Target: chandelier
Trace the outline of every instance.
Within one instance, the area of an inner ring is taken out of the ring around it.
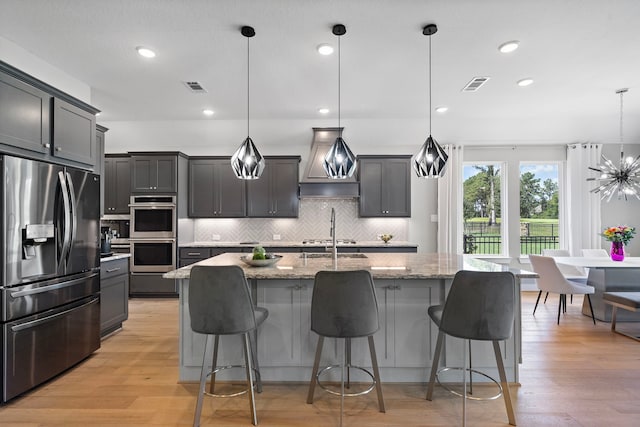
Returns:
[[[591,190],[592,193],[601,193],[601,200],[606,199],[608,203],[612,198],[614,194],[617,194],[617,198],[628,200],[627,196],[632,195],[640,200],[640,155],[635,158],[624,156],[623,141],[623,94],[627,92],[627,87],[616,91],[620,96],[620,140],[621,144],[619,165],[615,165],[614,162],[601,155],[601,162],[594,167],[589,167],[589,169],[597,172],[601,175],[596,178],[587,178],[587,181],[597,181],[599,186]]]

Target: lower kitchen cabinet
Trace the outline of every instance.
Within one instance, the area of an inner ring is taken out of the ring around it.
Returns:
[[[100,282],[101,286],[100,313],[100,332],[102,337],[122,327],[122,323],[128,319],[129,276],[129,262],[128,258],[121,258],[101,262],[101,271]]]
[[[178,297],[176,280],[172,279],[166,279],[162,277],[164,273],[131,273],[130,280],[130,296],[135,297]]]
[[[307,280],[270,280],[261,282],[257,290],[256,304],[269,310],[269,316],[260,328],[260,336],[258,342],[258,356],[262,366],[308,366],[312,365],[317,336],[310,331],[310,312],[313,281]]]

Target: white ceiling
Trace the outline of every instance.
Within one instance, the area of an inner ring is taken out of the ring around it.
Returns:
[[[631,89],[625,97],[625,133],[640,137],[640,126],[630,119],[640,114],[640,0],[261,0],[0,0],[0,35],[91,86],[92,104],[103,111],[101,121],[246,119],[246,62],[247,42],[238,29],[243,25],[253,25],[257,34],[251,41],[251,117],[257,119],[316,119],[318,107],[330,107],[334,118],[337,107],[337,54],[323,58],[315,50],[320,43],[337,44],[330,27],[336,23],[346,24],[347,34],[342,37],[342,116],[346,119],[428,119],[427,55],[428,37],[421,35],[424,24],[436,23],[440,31],[432,37],[433,79],[433,107],[446,104],[450,111],[433,118],[463,126],[466,120],[487,120],[488,126],[499,127],[501,121],[537,121],[542,128],[558,121],[578,128],[585,122],[601,122],[611,136],[618,136],[619,99],[614,90],[625,86]],[[476,75],[492,77],[477,93],[461,93],[463,86]],[[190,94],[182,84],[183,80],[197,80],[208,90],[207,94]],[[502,42],[519,39],[521,48],[510,54],[500,54],[497,48]],[[151,61],[137,56],[135,49],[139,44],[156,49],[157,57]],[[530,76],[536,83],[526,88],[517,87],[516,80]],[[207,106],[216,111],[213,119],[204,118],[200,111]]]

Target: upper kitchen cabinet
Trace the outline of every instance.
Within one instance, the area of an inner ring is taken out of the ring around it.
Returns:
[[[60,99],[54,98],[53,109],[53,156],[92,166],[97,162],[98,156],[96,142],[96,119],[94,114],[80,108]]]
[[[131,193],[176,193],[177,189],[177,169],[178,155],[158,155],[144,153],[146,154],[132,154],[130,159],[131,163]]]
[[[259,179],[247,181],[247,213],[249,217],[298,217],[299,203],[298,192],[300,156],[288,157],[273,157],[265,157],[265,168],[262,175]]]
[[[411,199],[410,156],[358,156],[358,164],[360,187],[359,212],[360,217],[411,217]]]
[[[246,217],[246,200],[245,181],[237,178],[233,173],[229,157],[192,157],[189,161],[188,206],[188,216],[193,217],[211,218],[232,217]]]
[[[24,149],[43,154],[49,153],[51,140],[50,129],[50,115],[51,95],[11,76],[0,73],[0,143],[12,147]]]
[[[99,159],[99,147],[96,141],[96,122],[95,115],[99,110],[5,63],[0,60],[0,151],[42,161],[48,161],[94,171]]]
[[[131,189],[130,168],[130,157],[125,154],[105,154],[103,182],[105,187],[104,200],[104,214],[108,215],[117,214],[129,214],[130,210],[129,206]]]

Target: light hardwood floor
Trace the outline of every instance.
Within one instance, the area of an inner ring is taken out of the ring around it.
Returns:
[[[196,384],[177,384],[178,332],[178,300],[132,299],[130,303],[130,317],[123,330],[103,341],[101,349],[75,368],[0,408],[0,426],[167,426],[190,425],[195,404]],[[581,298],[576,298],[562,317],[560,325],[556,325],[557,296],[550,296],[548,303],[538,308],[535,318],[531,315],[537,293],[523,293],[523,363],[521,367],[521,386],[511,387],[519,426],[640,426],[640,343],[611,332],[608,323],[592,324],[591,319],[580,314]],[[452,426],[461,424],[461,400],[437,387],[432,403],[424,400],[426,384],[383,384],[387,413],[378,413],[375,393],[346,400],[344,426]],[[264,393],[256,395],[260,426],[338,426],[339,399],[317,390],[314,405],[305,404],[307,385],[265,384]],[[207,399],[203,408],[202,425],[230,426],[250,425],[246,396],[230,399]],[[486,402],[469,402],[467,416],[469,426],[508,426],[503,400]],[[623,323],[619,327],[640,326]]]

